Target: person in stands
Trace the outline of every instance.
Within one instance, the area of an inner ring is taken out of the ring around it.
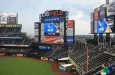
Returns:
[[[108,69],[111,74],[113,72],[113,68],[109,63],[108,65]]]
[[[102,68],[102,72],[106,73],[106,75],[109,75],[110,73],[108,69],[108,67],[103,64],[101,65],[103,69]]]

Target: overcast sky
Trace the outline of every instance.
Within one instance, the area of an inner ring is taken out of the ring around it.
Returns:
[[[23,25],[22,31],[25,32],[26,32],[30,35],[34,35],[34,22],[38,22],[39,20],[39,14],[43,13],[46,10],[60,9],[62,10],[69,11],[69,19],[71,19],[75,20],[75,33],[78,34],[88,34],[90,31],[90,14],[93,10],[94,5],[97,3],[97,0],[0,0],[0,12],[18,12],[19,21],[20,22],[18,23]]]

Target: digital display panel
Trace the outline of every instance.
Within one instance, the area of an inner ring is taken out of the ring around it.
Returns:
[[[56,44],[64,44],[64,38],[67,38],[63,36],[67,34],[65,32],[67,31],[65,30],[66,24],[65,23],[67,15],[66,13],[68,13],[66,11],[58,10],[47,10],[49,11],[45,11],[42,15],[41,13],[40,15],[39,19],[40,17],[41,27],[41,43]]]
[[[98,10],[100,10],[100,18],[102,18],[106,17],[106,7],[102,7]]]
[[[99,19],[99,10],[95,10],[94,13],[94,19],[95,21]]]
[[[54,35],[59,36],[60,34],[60,23],[45,23],[44,26],[44,35]]]
[[[39,46],[39,50],[51,51],[49,50],[51,50],[51,46]]]
[[[114,15],[115,15],[115,1],[113,1],[113,2],[107,5],[107,16]]]
[[[9,12],[3,13],[5,12],[0,12],[0,24],[18,24],[18,13],[13,12]]]
[[[53,44],[64,44],[64,37],[62,36],[41,36],[41,41],[42,43]]]
[[[100,19],[96,21],[97,26],[96,31],[97,29],[97,33],[114,33],[115,31],[114,26],[115,28],[114,23],[114,17],[110,17],[106,18]]]
[[[95,33],[94,32],[94,22],[91,22],[91,34]]]

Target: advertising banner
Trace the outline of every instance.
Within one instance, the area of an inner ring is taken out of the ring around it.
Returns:
[[[0,24],[7,24],[8,17],[8,13],[0,13]]]
[[[44,23],[41,23],[41,36],[44,36]]]
[[[8,24],[18,24],[18,14],[13,12],[9,13],[8,14]]]
[[[91,16],[91,22],[95,21],[94,20],[94,13],[92,11]]]
[[[115,15],[115,1],[107,5],[107,16],[114,15]]]
[[[49,10],[47,11],[46,11],[42,14],[40,16],[41,18],[45,18],[51,16],[56,16],[60,17],[65,15],[67,12],[66,11],[58,10]]]
[[[94,13],[94,19],[95,21],[99,19],[99,10],[95,10]]]
[[[100,18],[102,18],[106,17],[106,7],[102,7],[98,10],[100,10]]]
[[[41,57],[41,60],[47,60],[49,59],[45,57]]]
[[[17,54],[18,57],[23,57],[23,54]]]
[[[94,33],[97,33],[97,21],[95,21],[94,24]]]
[[[94,22],[91,22],[91,34],[95,33],[94,32]]]
[[[64,22],[60,22],[60,36],[64,36]]]
[[[114,17],[110,17],[106,18],[100,19],[96,21],[97,26],[96,31],[97,29],[97,33],[114,33],[115,32],[114,27]]]
[[[38,36],[38,29],[34,29],[34,35],[37,36]]]
[[[8,28],[12,27],[10,28],[14,27],[18,27],[18,25],[10,25],[6,24],[8,25],[0,24],[0,27],[10,27]]]
[[[51,46],[46,46],[42,45],[37,47],[39,47],[39,50],[50,51],[51,50]]]
[[[66,32],[67,36],[73,36],[73,30],[74,24],[74,20],[69,20],[68,19],[67,24],[66,28],[67,26],[67,31]]]
[[[49,57],[49,61],[54,62],[56,61],[54,59],[50,59]]]
[[[59,22],[64,21],[64,18],[62,17],[53,16],[49,16],[49,17],[41,19],[41,22],[44,23],[55,22]]]
[[[47,43],[50,44],[48,43],[55,44],[64,44],[64,38],[61,36],[42,36],[41,38],[41,42],[43,43]]]
[[[0,56],[4,56],[4,53],[0,53]]]
[[[66,72],[66,68],[60,65],[59,66],[59,70]]]
[[[72,45],[73,43],[73,36],[68,36],[66,37],[67,41],[67,44]]]
[[[35,22],[34,25],[34,29],[39,29],[38,22]]]
[[[18,24],[18,14],[14,12],[8,13],[3,13],[5,12],[1,13],[0,14],[0,24]]]

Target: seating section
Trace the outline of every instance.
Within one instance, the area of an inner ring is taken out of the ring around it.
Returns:
[[[30,48],[1,48],[1,52],[7,52],[5,53],[9,52],[8,53],[12,52],[17,53],[26,53],[30,51],[32,49]]]
[[[5,32],[6,28],[4,27],[1,28],[0,26],[0,34],[3,34]]]
[[[25,38],[24,43],[24,45],[30,45],[33,41],[34,43],[34,39],[31,39]]]
[[[16,33],[21,33],[21,27],[17,27],[15,31],[13,32]]]
[[[50,58],[57,59],[65,57],[69,56],[68,55],[67,49],[66,51],[63,47],[64,46],[54,46],[53,48],[52,46],[52,51],[47,53],[48,54],[44,55]]]
[[[99,46],[97,46],[89,45],[88,50],[88,64],[89,62],[88,67],[89,65],[88,69],[90,73],[91,72],[94,71],[102,65],[102,64],[107,63],[111,63],[115,62],[115,56],[113,56],[109,54],[108,55],[105,51],[107,50],[103,48],[102,48]],[[69,55],[69,56],[78,64],[79,68],[80,66],[84,73],[86,72],[86,47],[85,49],[79,50],[76,49],[72,51]],[[89,75],[91,74],[87,74]],[[92,73],[91,75],[93,75]]]
[[[13,40],[9,39],[3,40],[4,42],[2,43],[7,44],[12,44],[13,42]]]
[[[7,28],[5,31],[5,33],[14,33],[14,32],[16,28]]]
[[[0,27],[0,45],[3,44],[9,44],[14,45],[12,44],[17,45],[30,45],[33,41],[33,39],[27,39],[27,37],[25,33],[21,33],[21,31],[22,27],[20,26],[18,27]]]

